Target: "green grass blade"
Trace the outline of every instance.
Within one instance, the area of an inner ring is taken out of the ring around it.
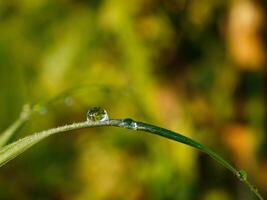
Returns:
[[[239,173],[233,166],[216,153],[207,147],[185,136],[163,128],[148,124],[141,122],[137,122],[138,128],[138,130],[140,130],[148,132],[162,136],[169,139],[174,140],[181,143],[188,145],[197,149],[207,154],[222,165],[228,169],[236,175],[240,174]]]
[[[23,106],[22,111],[18,119],[9,126],[0,136],[0,147],[4,146],[16,132],[29,118],[32,112],[29,105],[27,104]]]
[[[59,101],[69,96],[73,96],[77,93],[87,92],[90,90],[98,90],[102,92],[105,91],[109,90],[109,87],[104,85],[83,85],[68,89],[51,98],[44,100],[34,104],[35,105],[31,106],[28,104],[24,105],[22,109],[21,113],[17,120],[16,120],[1,134],[0,135],[0,147],[2,147],[8,143],[12,136],[16,135],[15,134],[19,129],[21,127],[25,124],[25,122],[29,120],[30,116],[34,114],[34,113],[38,113],[43,107],[47,107],[51,105],[57,101]]]
[[[0,147],[4,146],[14,134],[24,123],[26,121],[20,118],[18,118],[15,122],[10,125],[0,136]]]
[[[1,148],[0,149],[0,167],[4,165],[8,162],[16,157],[31,147],[35,144],[41,141],[51,135],[58,133],[66,132],[71,130],[75,130],[83,128],[93,127],[100,126],[115,125],[121,123],[121,120],[107,120],[109,121],[99,122],[90,122],[90,123],[86,121],[85,122],[75,123],[68,125],[63,126],[36,133],[23,138],[12,143]]]
[[[143,131],[162,136],[163,137],[182,143],[195,148],[207,154],[216,161],[223,166],[229,170],[236,176],[238,177],[240,181],[244,182],[249,188],[257,197],[260,200],[264,200],[260,193],[259,193],[257,188],[250,183],[247,178],[247,173],[243,170],[238,170],[233,167],[230,163],[225,160],[220,156],[209,148],[197,142],[192,139],[178,133],[172,132],[174,131],[169,130],[149,124],[141,122],[136,122],[132,121],[137,124],[137,130],[139,130]]]
[[[117,119],[102,121],[90,122],[86,121],[84,122],[76,123],[55,128],[44,131],[28,136],[10,144],[0,148],[0,167],[16,157],[31,147],[35,144],[41,141],[45,138],[51,135],[58,133],[85,128],[100,126],[113,126],[135,130],[148,132],[154,134],[188,145],[197,149],[207,154],[212,158],[232,172],[236,176],[249,187],[252,192],[257,196],[259,200],[263,200],[263,198],[255,187],[248,181],[246,172],[243,170],[238,171],[229,163],[216,153],[207,147],[197,142],[192,139],[185,136],[166,129],[149,124],[141,122],[137,122],[131,119],[123,119],[125,120]]]
[[[56,133],[63,132],[74,129],[77,129],[83,125],[85,126],[88,124],[85,122],[83,123],[79,123],[61,127],[55,128],[45,131],[40,132],[23,138],[12,143],[1,148],[0,151],[0,166],[2,166],[28,149],[35,144],[39,142],[45,138]]]

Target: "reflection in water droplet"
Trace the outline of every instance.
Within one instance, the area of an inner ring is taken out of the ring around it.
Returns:
[[[72,106],[74,101],[73,102],[73,98],[70,97],[66,97],[64,100],[65,105],[68,106]]]
[[[123,126],[125,126],[130,129],[137,130],[138,126],[136,122],[133,120],[129,118],[127,118],[123,120]]]
[[[90,109],[89,109],[87,113],[87,121],[92,122],[101,121],[101,122],[109,120],[108,114],[107,114],[106,110],[100,107],[94,107]]]

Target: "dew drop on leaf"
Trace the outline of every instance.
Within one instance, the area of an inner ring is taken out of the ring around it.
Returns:
[[[94,107],[90,109],[89,109],[87,113],[87,121],[90,122],[95,122],[99,121],[101,122],[109,120],[109,118],[106,110],[100,107]]]
[[[138,126],[136,122],[133,120],[129,118],[127,118],[123,120],[123,125],[127,127],[129,129],[137,130]]]

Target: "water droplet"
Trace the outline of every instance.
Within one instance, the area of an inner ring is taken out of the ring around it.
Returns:
[[[72,106],[74,102],[73,100],[74,99],[70,97],[66,97],[64,100],[65,105],[68,106]]]
[[[240,170],[240,172],[239,170],[237,175],[240,180],[243,181],[243,180],[247,180],[247,175],[246,171],[242,170]]]
[[[47,113],[47,111],[46,107],[42,106],[39,108],[39,114],[43,115]]]
[[[87,113],[87,121],[94,121],[92,122],[100,121],[102,122],[108,120],[109,118],[107,113],[106,110],[100,107],[94,107],[90,109],[89,109]]]
[[[137,130],[138,126],[136,122],[133,120],[129,118],[127,118],[123,120],[123,126],[125,126],[125,127],[130,129]]]

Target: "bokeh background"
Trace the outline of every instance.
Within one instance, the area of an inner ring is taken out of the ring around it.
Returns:
[[[1,0],[0,8],[0,131],[4,131],[19,115],[23,104],[37,102],[50,99],[66,91],[68,95],[62,95],[48,106],[43,108],[28,121],[12,139],[17,139],[37,131],[86,119],[86,111],[93,106],[102,106],[108,111],[110,118],[120,118],[129,117],[158,125],[182,133],[199,141],[210,147],[232,163],[237,169],[244,169],[249,173],[249,177],[263,193],[267,194],[266,101],[266,32],[266,1],[232,0],[179,0],[175,1],[163,0],[136,0],[132,1],[118,0]],[[96,128],[53,136],[38,144],[0,169],[0,199],[77,200],[91,199],[96,200],[159,200],[163,199],[198,200],[245,200],[254,199],[253,195],[232,174],[205,155],[189,147],[156,136],[115,128]]]

